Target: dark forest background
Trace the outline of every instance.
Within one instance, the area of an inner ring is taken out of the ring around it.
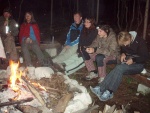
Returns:
[[[51,34],[59,29],[62,29],[70,26],[70,25],[73,21],[73,14],[76,10],[77,12],[77,7],[78,5],[78,10],[81,11],[83,15],[83,19],[84,18],[89,15],[93,16],[96,20],[97,14],[97,6],[98,0],[53,0],[53,7],[52,26],[51,23],[51,0],[0,0],[0,13],[2,16],[3,9],[8,6],[11,7],[13,16],[16,21],[20,24],[23,22],[24,15],[26,11],[33,11],[35,18],[38,23],[40,27],[41,33],[51,35]],[[98,24],[102,23],[106,23],[112,26],[113,29],[117,32],[121,30],[136,30],[138,33],[142,35],[144,22],[144,16],[145,12],[146,0],[99,0],[98,21],[97,25]]]

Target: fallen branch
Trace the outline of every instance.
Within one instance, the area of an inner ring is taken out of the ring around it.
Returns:
[[[38,100],[42,105],[46,105],[45,102],[39,93],[36,89],[35,87],[34,89],[34,87],[26,78],[22,76],[23,77],[21,77],[23,81],[27,83],[27,86],[31,92]]]
[[[32,107],[34,106],[26,105],[19,105],[15,107],[17,109],[24,113],[43,113],[41,112],[43,111],[38,108]]]
[[[21,104],[27,102],[29,102],[33,100],[33,98],[29,98],[25,99],[19,100],[8,102],[0,103],[0,107],[12,105],[17,104]]]

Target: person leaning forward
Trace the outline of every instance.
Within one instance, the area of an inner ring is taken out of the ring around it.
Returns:
[[[97,95],[101,102],[102,101],[106,101],[113,98],[114,91],[115,92],[116,92],[122,80],[124,74],[125,75],[132,75],[141,73],[143,71],[145,62],[148,60],[148,50],[145,42],[143,38],[139,37],[135,31],[126,32],[122,31],[124,32],[120,32],[118,36],[118,42],[121,47],[121,64],[116,65],[116,67],[105,77],[104,81],[99,84],[99,86],[93,87],[95,88],[90,87],[91,91],[95,94]]]

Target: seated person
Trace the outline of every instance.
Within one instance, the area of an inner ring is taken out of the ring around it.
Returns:
[[[12,18],[11,13],[11,12],[10,8],[5,8],[3,12],[3,16],[0,17],[0,33],[4,47],[4,48],[6,55],[7,60],[12,60],[17,62],[18,60],[18,55],[15,45],[15,36],[17,36],[19,31],[18,32],[18,27],[15,25],[17,25],[16,21]]]
[[[105,25],[101,25],[97,27],[98,30],[98,34],[96,38],[89,47],[86,48],[86,52],[91,56],[86,59],[85,60],[85,64],[87,68],[87,69],[90,73],[86,77],[87,80],[90,80],[99,76],[99,82],[102,82],[104,79],[106,75],[106,63],[111,60],[116,60],[118,55],[118,49],[119,47],[117,43],[116,36],[116,35],[110,27],[111,26]],[[94,62],[95,60],[97,68],[96,69],[95,64],[94,66],[93,60]],[[98,75],[96,72],[97,69],[98,67]]]
[[[124,74],[125,75],[131,75],[141,73],[144,68],[144,65],[148,58],[148,50],[145,42],[143,38],[137,36],[137,33],[134,31],[130,32],[120,32],[118,36],[118,42],[121,47],[121,54],[120,61],[121,59],[121,64],[119,64],[105,77],[104,81],[99,84],[99,86],[97,86],[94,88],[90,87],[90,88],[94,94],[96,94],[100,100],[101,101],[106,101],[112,98],[113,98],[113,94],[118,88],[122,80]]]
[[[23,53],[24,58],[26,63],[26,66],[33,66],[32,61],[31,63],[31,58],[30,54],[29,49],[33,49],[32,50],[36,55],[39,61],[39,62],[42,66],[46,64],[44,64],[45,59],[43,54],[41,50],[39,45],[40,43],[40,33],[38,25],[35,20],[32,12],[26,12],[25,15],[24,22],[21,26],[20,28],[19,39]]]
[[[54,63],[54,67],[58,68],[60,71],[64,71],[64,69],[62,65],[65,60],[66,60],[75,54],[76,54],[78,46],[80,34],[83,27],[82,16],[83,15],[79,12],[75,12],[77,13],[74,13],[74,23],[72,23],[72,25],[70,27],[69,31],[67,35],[67,37],[64,48],[62,50],[59,55],[52,59],[53,63]]]

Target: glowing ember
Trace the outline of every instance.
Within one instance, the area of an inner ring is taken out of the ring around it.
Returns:
[[[45,87],[42,86],[38,83],[32,83],[33,85],[37,87],[46,91]]]
[[[16,80],[19,80],[20,82],[21,72],[19,74],[18,69],[19,63],[20,62],[16,63],[12,61],[10,61],[11,74],[10,79],[10,83],[11,81],[10,87],[15,91],[19,90],[19,89],[16,84]]]

